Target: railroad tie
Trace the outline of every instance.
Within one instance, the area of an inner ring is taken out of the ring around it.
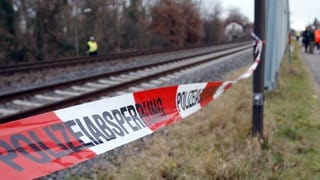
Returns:
[[[137,77],[139,78],[145,76],[143,74],[136,72],[131,72],[127,75]]]
[[[14,109],[6,109],[0,108],[0,114],[3,116],[5,116],[19,112],[18,110]]]
[[[103,88],[110,87],[110,85],[105,84],[91,83],[86,83],[86,85],[90,87],[96,88],[100,89],[98,88]]]
[[[170,68],[169,66],[160,66],[156,71],[160,72],[161,71],[166,70]]]
[[[113,76],[109,78],[111,79],[110,80],[122,82],[125,82],[129,79],[125,78],[122,78],[118,76],[119,77],[115,77]]]
[[[89,92],[96,90],[96,88],[83,87],[77,86],[72,86],[72,89],[76,91],[80,91]]]
[[[140,70],[135,72],[136,73],[137,73],[142,76],[146,76],[150,74],[150,72],[153,72],[149,70]]]
[[[134,87],[130,87],[128,90],[131,92],[133,92],[145,90],[144,88]]]
[[[122,91],[115,92],[115,95],[118,96],[129,93],[124,91],[123,91]]]
[[[100,83],[110,85],[115,85],[120,83],[116,81],[113,81],[105,79],[102,79],[98,81]]]
[[[29,107],[38,107],[42,105],[42,103],[33,102],[24,100],[14,100],[13,103],[17,105]]]
[[[167,77],[166,77],[162,77],[158,79],[161,81],[170,81],[172,79]]]
[[[166,77],[172,79],[176,78],[176,75],[172,74],[171,75],[167,75]]]
[[[177,77],[174,75],[167,75],[167,76],[159,78],[160,81],[171,81],[173,79]]]
[[[153,88],[156,86],[153,84],[147,83],[143,83],[139,86],[141,87],[149,89],[149,88]]]
[[[82,94],[78,92],[65,91],[63,90],[55,90],[54,92],[57,94],[67,96],[78,96]]]
[[[153,80],[149,82],[156,85],[162,85],[163,83],[163,81],[159,80]]]
[[[132,75],[124,74],[119,77],[124,78],[130,80],[131,80],[139,78],[140,77],[136,75],[138,74],[134,75]]]
[[[185,74],[185,72],[184,74],[181,70],[180,72],[177,72],[172,75],[175,76],[181,76]]]
[[[39,94],[35,96],[37,99],[51,101],[58,101],[64,99],[61,97],[56,97],[45,95],[41,95]]]

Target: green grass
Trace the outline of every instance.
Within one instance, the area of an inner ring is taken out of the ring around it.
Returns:
[[[289,64],[287,59],[284,60],[281,67],[279,82],[279,87],[273,91],[266,93],[266,109],[267,119],[266,123],[271,124],[273,128],[270,135],[266,138],[272,139],[271,149],[266,151],[275,157],[277,168],[275,171],[268,170],[263,172],[263,174],[275,176],[278,178],[295,179],[320,179],[319,163],[320,161],[320,144],[319,146],[320,134],[319,128],[320,123],[319,118],[320,105],[316,87],[313,83],[311,76],[298,54],[298,47],[297,44],[293,56],[293,61],[291,65]]]
[[[115,159],[116,163],[112,164],[105,170],[95,170],[95,176],[99,179],[130,179],[134,180],[147,179],[320,179],[320,103],[316,87],[310,75],[298,54],[299,50],[297,44],[291,65],[285,57],[282,63],[279,75],[278,87],[274,90],[265,93],[264,126],[264,139],[253,138],[251,134],[252,94],[252,79],[241,81],[220,97],[199,112],[184,120],[169,127],[154,135],[140,153],[134,153],[131,148],[135,143],[130,144],[124,148],[122,155]],[[245,68],[230,75],[227,79],[232,79],[244,72]],[[74,178],[93,176],[81,174]]]

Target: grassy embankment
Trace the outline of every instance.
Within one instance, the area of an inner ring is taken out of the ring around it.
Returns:
[[[286,57],[283,61],[279,75],[278,87],[274,90],[265,93],[264,142],[250,136],[252,107],[251,101],[252,95],[252,79],[241,81],[215,101],[199,112],[165,129],[166,135],[162,133],[156,133],[152,141],[140,153],[136,154],[128,146],[126,154],[135,154],[125,159],[120,158],[113,161],[122,161],[116,166],[110,166],[107,173],[98,170],[94,177],[98,177],[102,179],[203,179],[320,179],[320,102],[316,87],[313,83],[312,77],[299,57],[297,46],[293,55],[293,61],[290,66]],[[245,68],[231,74],[225,79],[232,79],[245,71]],[[92,177],[92,174],[87,176]]]

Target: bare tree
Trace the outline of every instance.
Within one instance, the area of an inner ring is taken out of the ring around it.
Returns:
[[[204,33],[203,42],[206,43],[218,42],[223,41],[224,37],[223,28],[223,21],[221,20],[222,8],[220,4],[218,3],[216,3],[214,7],[213,12],[207,16],[206,17],[203,21],[204,21],[203,23]]]
[[[15,32],[16,27],[15,26],[15,13],[13,9],[12,3],[8,0],[0,0],[0,55],[1,59],[6,59],[11,58],[12,54],[11,52],[12,52],[16,51],[16,47]]]
[[[53,0],[49,1],[31,0],[0,0],[0,62],[13,60],[18,61],[30,61],[48,59],[54,59],[78,55],[86,55],[87,46],[86,43],[91,35],[95,36],[98,42],[100,55],[121,51],[132,50],[137,50],[158,47],[178,47],[205,42],[209,42],[220,41],[223,33],[223,23],[221,20],[221,8],[219,4],[215,4],[214,12],[206,17],[201,19],[199,1],[189,0],[76,0]]]
[[[202,22],[199,11],[200,11],[196,6],[191,0],[183,0],[181,4],[182,14],[186,21],[185,22],[185,29],[186,37],[185,35],[184,45],[195,44],[199,43],[202,38],[203,34]]]
[[[36,6],[35,11],[36,9],[35,26],[35,37],[36,41],[37,53],[36,57],[38,60],[47,59],[58,58],[60,57],[59,53],[64,51],[63,47],[64,41],[63,34],[63,24],[60,22],[63,22],[63,18],[61,14],[63,8],[68,2],[64,0],[53,0],[51,1],[36,1]]]
[[[224,22],[225,32],[227,35],[229,40],[240,40],[248,37],[247,32],[246,32],[248,27],[247,27],[249,23],[249,19],[238,10],[240,9],[234,8],[233,8],[229,10],[229,13],[227,17]]]
[[[242,24],[243,25],[245,25],[249,23],[249,20],[247,16],[246,18],[246,16],[242,14],[238,8],[231,8],[229,11],[228,15],[225,21],[235,21]]]
[[[120,28],[121,6],[122,8],[123,1],[115,0],[108,0],[110,1],[105,1],[104,5],[100,6],[98,14],[99,18],[97,19],[97,23],[100,25],[96,27],[95,32],[101,48],[98,48],[104,52],[101,53],[105,53],[116,52],[120,51],[121,37]]]
[[[123,6],[123,15],[121,21],[121,28],[122,44],[122,48],[125,49],[142,49],[147,47],[148,41],[148,28],[147,30],[148,24],[147,26],[146,10],[144,6],[143,5],[142,0],[131,0],[129,1],[129,5],[125,6]]]
[[[154,6],[151,11],[152,17],[152,29],[154,33],[166,38],[169,41],[171,46],[178,47],[185,45],[190,44],[198,43],[202,36],[202,25],[199,10],[191,0],[176,1],[172,0],[158,0]]]

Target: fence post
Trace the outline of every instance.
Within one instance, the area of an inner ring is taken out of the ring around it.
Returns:
[[[261,60],[257,68],[254,72],[253,81],[253,113],[252,118],[253,116],[252,125],[252,135],[254,136],[258,136],[263,137],[263,120],[264,98],[264,50],[262,50],[261,59]],[[254,31],[257,36],[262,40],[264,40],[265,18],[265,0],[255,0],[254,27]]]

